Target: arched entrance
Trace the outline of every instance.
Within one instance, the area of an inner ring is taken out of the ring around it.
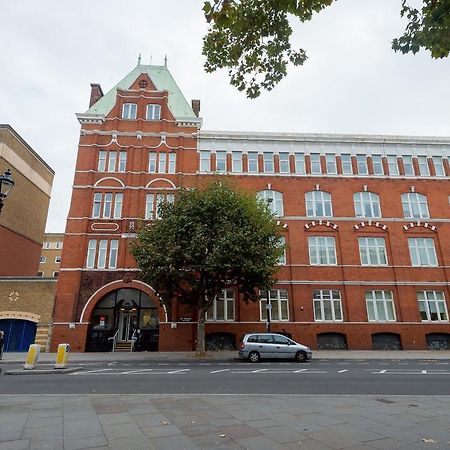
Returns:
[[[115,290],[107,294],[98,302],[93,311],[87,338],[86,351],[111,351],[113,347],[113,341],[117,342],[117,349],[130,350],[133,343],[136,351],[157,351],[159,334],[158,308],[149,295],[139,289],[129,288]]]
[[[28,351],[30,344],[34,344],[36,333],[36,323],[27,320],[17,319],[2,319],[0,322],[0,328],[4,333],[4,352],[23,352]]]

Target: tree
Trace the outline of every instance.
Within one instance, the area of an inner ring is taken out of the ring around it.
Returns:
[[[231,84],[250,98],[258,97],[262,89],[270,91],[286,76],[288,64],[301,65],[307,60],[306,52],[302,49],[295,50],[291,48],[290,39],[293,31],[289,23],[289,17],[294,16],[302,22],[309,21],[314,15],[332,4],[335,0],[209,0],[204,2],[203,10],[210,27],[203,41],[203,54],[206,58],[205,69],[209,73],[224,68],[228,69]],[[400,14],[408,19],[406,30],[400,38],[393,40],[392,48],[396,51],[417,53],[420,48],[429,49],[433,58],[447,57],[450,51],[450,0],[423,0],[423,5],[420,10],[409,6],[404,0]]]
[[[283,251],[277,223],[264,201],[256,200],[254,195],[235,191],[229,185],[215,181],[202,190],[180,189],[174,203],[160,204],[160,218],[141,230],[131,250],[141,271],[141,279],[153,287],[170,314],[174,297],[197,313],[198,319],[196,351],[199,355],[205,352],[205,317],[208,310],[219,297],[225,287],[235,285],[245,302],[259,300],[258,291],[269,289],[275,281],[277,262]]]

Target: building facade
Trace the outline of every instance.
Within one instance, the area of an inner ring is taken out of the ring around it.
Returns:
[[[63,245],[64,233],[45,233],[42,247],[37,276],[44,277],[49,277],[58,278]]]
[[[138,66],[104,96],[99,85],[91,85],[90,109],[77,117],[82,124],[71,207],[68,217],[57,290],[52,347],[66,340],[77,350],[110,350],[114,345],[132,345],[137,328],[142,334],[141,350],[191,350],[195,347],[196,317],[180,305],[175,305],[170,318],[149,286],[141,282],[128,248],[137,228],[158,217],[158,203],[173,200],[179,187],[197,187],[224,175],[237,187],[250,190],[266,201],[280,222],[287,251],[281,260],[277,284],[256,303],[245,305],[234,288],[227,289],[209,312],[206,328],[208,348],[234,348],[244,332],[272,330],[291,334],[293,338],[314,348],[387,349],[449,348],[450,329],[448,317],[450,252],[449,181],[449,138],[201,131],[198,100],[190,107],[165,66]]]
[[[15,183],[6,200],[0,216],[0,328],[5,334],[5,351],[26,351],[31,343],[39,343],[44,350],[48,349],[51,330],[56,284],[56,279],[38,278],[41,252],[53,180],[54,172],[47,164],[20,136],[10,125],[0,125],[0,174],[10,168]]]

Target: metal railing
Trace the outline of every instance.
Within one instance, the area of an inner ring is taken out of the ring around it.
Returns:
[[[119,330],[117,330],[114,335],[113,337],[108,338],[108,340],[112,340],[113,342],[112,348],[112,352],[115,352],[117,342],[119,333]]]
[[[131,339],[130,353],[131,352],[135,351],[134,350],[135,343],[137,339],[137,332],[136,328],[133,332]]]

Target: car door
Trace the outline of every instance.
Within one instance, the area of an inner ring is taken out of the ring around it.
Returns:
[[[261,358],[274,358],[275,356],[275,344],[273,339],[273,335],[269,334],[261,334],[259,335],[258,344],[258,350],[260,354]]]
[[[285,359],[294,357],[294,352],[293,348],[289,344],[289,339],[283,336],[277,335],[273,335],[274,341],[274,348],[275,356],[273,357],[280,358],[285,358]]]

